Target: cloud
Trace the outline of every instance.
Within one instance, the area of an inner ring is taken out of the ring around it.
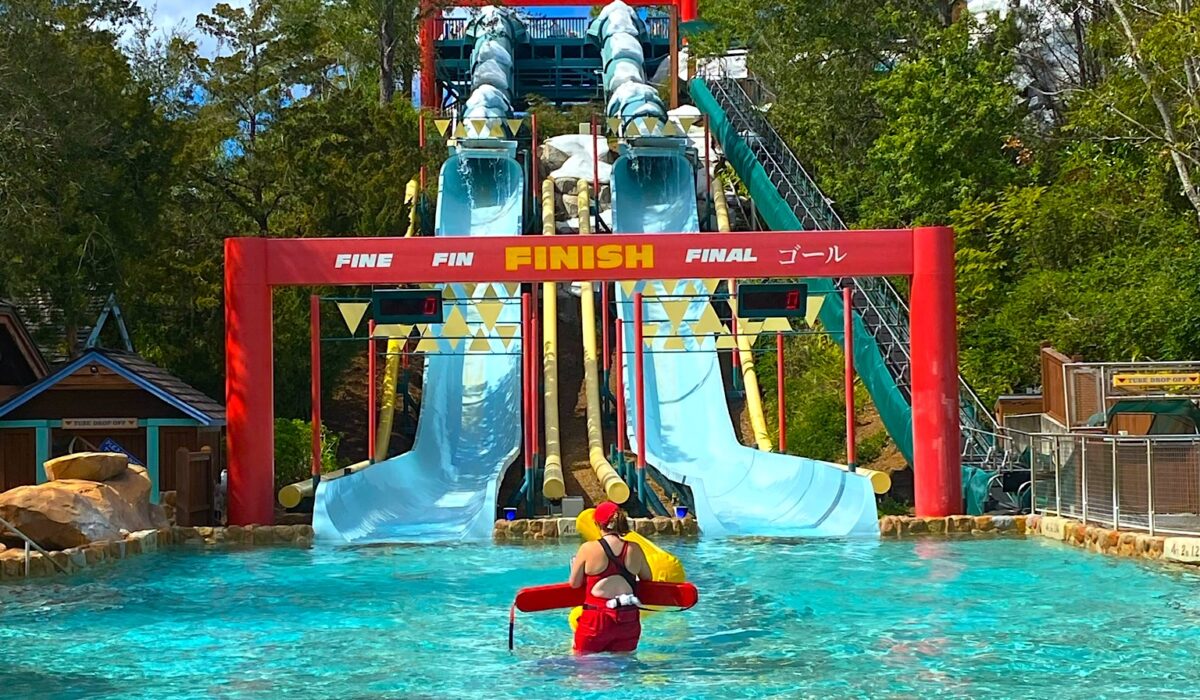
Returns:
[[[211,38],[201,35],[195,28],[196,15],[210,12],[214,5],[223,1],[234,7],[246,7],[250,0],[137,0],[138,5],[151,17],[155,26],[164,33],[178,31],[188,35],[197,43],[201,53],[210,56],[216,54],[216,43]]]

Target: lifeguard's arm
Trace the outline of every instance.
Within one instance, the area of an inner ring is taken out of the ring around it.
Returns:
[[[643,549],[635,543],[631,543],[630,546],[636,547],[636,553],[634,565],[637,567],[631,570],[640,581],[649,581],[653,580],[653,575]]]
[[[579,588],[584,585],[586,578],[585,568],[586,562],[585,549],[588,543],[584,543],[580,548],[571,563],[571,569],[568,583],[573,588]]]

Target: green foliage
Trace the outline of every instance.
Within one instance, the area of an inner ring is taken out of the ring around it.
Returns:
[[[842,354],[840,348],[826,337],[815,335],[805,335],[787,340],[784,357],[788,452],[826,461],[840,461],[845,459],[845,406],[842,376]],[[773,339],[762,338],[758,346],[771,348],[756,359],[756,370],[761,387],[775,387],[777,380],[776,363]],[[778,425],[778,402],[774,391],[764,390],[764,402],[768,420]]]
[[[311,475],[312,455],[312,422],[296,419],[277,418],[274,425],[275,435],[275,486],[277,490],[288,484],[295,483]],[[322,459],[321,472],[329,472],[338,468],[337,453],[340,437],[322,426]]]
[[[1200,162],[1200,66],[1200,11],[1165,0],[1139,4],[1114,0],[1092,14],[1058,15],[1079,45],[1035,33],[1036,22],[965,15],[956,19],[951,2],[920,3],[903,0],[779,4],[761,0],[713,0],[704,10],[715,29],[692,42],[698,54],[718,54],[731,45],[751,47],[750,67],[771,85],[769,117],[852,227],[946,223],[956,227],[961,369],[987,404],[1000,394],[1039,384],[1038,348],[1044,343],[1097,360],[1200,358],[1200,296],[1194,163]],[[1045,69],[1046,56],[1079,53],[1080,72]],[[1043,3],[1041,10],[1058,13],[1057,4]]]
[[[885,430],[879,430],[871,435],[856,441],[856,459],[859,465],[867,465],[878,459],[882,454],[889,441],[888,435]]]
[[[912,506],[905,503],[886,495],[878,499],[877,508],[878,515],[882,516],[891,515],[912,515]]]

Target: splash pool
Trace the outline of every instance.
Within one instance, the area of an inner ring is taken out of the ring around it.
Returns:
[[[571,657],[564,613],[519,616],[515,654],[506,650],[507,605],[518,586],[564,579],[572,548],[565,545],[516,547],[472,546],[220,551],[178,550],[137,558],[61,582],[0,585],[0,697],[308,697],[513,698],[611,697],[678,698],[795,697],[1194,697],[1200,644],[1200,578],[1193,573],[1095,555],[1043,541],[707,542],[674,546],[703,593],[699,608],[646,621],[642,650],[634,657]]]

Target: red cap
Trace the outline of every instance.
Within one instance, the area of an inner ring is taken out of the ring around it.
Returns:
[[[608,525],[619,510],[618,504],[610,501],[605,501],[598,505],[594,511],[593,518],[596,524],[601,527]]]

